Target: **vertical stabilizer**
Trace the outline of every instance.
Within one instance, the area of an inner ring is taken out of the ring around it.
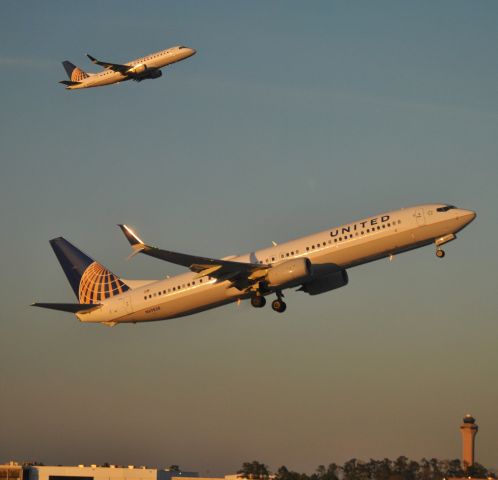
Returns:
[[[66,60],[66,61],[61,62],[71,82],[80,82],[84,79],[89,77],[89,75],[81,69],[70,62]]]
[[[114,274],[99,263],[95,261],[62,237],[59,237],[49,241],[79,302],[83,304],[96,304],[107,298],[114,296],[129,290],[129,287]]]

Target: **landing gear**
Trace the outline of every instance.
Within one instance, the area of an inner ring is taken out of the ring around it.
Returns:
[[[273,310],[279,313],[281,313],[285,312],[286,308],[286,303],[282,300],[278,298],[273,301],[272,300],[271,306]]]
[[[260,295],[254,295],[256,296],[252,296],[250,301],[252,306],[256,308],[263,308],[266,304],[266,298]]]
[[[273,310],[279,313],[281,313],[285,312],[286,308],[286,304],[283,300],[283,296],[284,296],[281,290],[278,290],[275,292],[277,296],[277,299],[273,300],[271,305]]]
[[[441,246],[457,238],[455,234],[448,234],[446,235],[435,239],[436,251],[436,255],[438,258],[442,258],[445,256],[445,252],[441,249]]]

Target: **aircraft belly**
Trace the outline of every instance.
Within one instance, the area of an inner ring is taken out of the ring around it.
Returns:
[[[141,322],[154,321],[177,318],[206,310],[232,302],[236,300],[236,289],[227,288],[228,284],[226,281],[219,284],[212,284],[207,287],[200,288],[198,292],[181,292],[168,298],[166,297],[164,303],[156,303],[125,316],[119,319],[119,323]]]

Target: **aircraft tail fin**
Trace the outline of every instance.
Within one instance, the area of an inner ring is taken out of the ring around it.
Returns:
[[[53,250],[80,304],[98,304],[102,301],[110,297],[116,296],[129,290],[129,286],[125,284],[122,280],[105,267],[88,256],[61,236],[50,241]]]
[[[84,71],[67,60],[62,62],[62,64],[71,82],[79,82],[84,79],[89,77],[89,75]]]

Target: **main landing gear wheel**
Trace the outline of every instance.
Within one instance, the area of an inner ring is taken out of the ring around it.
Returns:
[[[260,295],[256,295],[252,297],[251,298],[251,305],[256,308],[261,308],[265,306],[266,304],[266,298]]]
[[[286,303],[280,299],[276,299],[272,302],[271,306],[273,310],[279,313],[281,313],[285,312],[286,308]]]
[[[437,249],[436,251],[436,255],[438,258],[442,258],[446,255],[445,254],[444,250],[441,249]]]

